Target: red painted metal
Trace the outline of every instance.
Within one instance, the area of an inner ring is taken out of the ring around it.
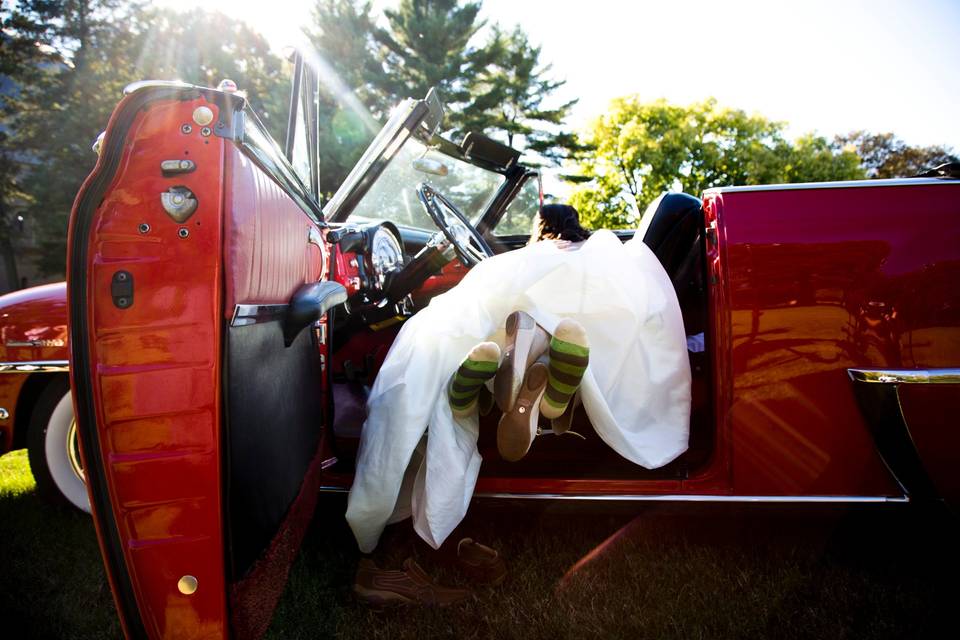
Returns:
[[[459,259],[455,258],[442,267],[440,272],[428,278],[412,295],[415,302],[418,306],[426,305],[431,298],[441,294],[455,286],[460,282],[469,270]]]
[[[320,279],[326,262],[326,249],[310,242],[311,230],[317,239],[321,238],[318,226],[308,218],[283,190],[234,145],[226,147],[224,180],[226,184],[224,214],[224,274],[226,282],[225,314],[229,319],[236,304],[286,304],[300,285]]]
[[[330,247],[328,243],[329,250],[333,251],[334,259],[334,272],[336,281],[343,285],[347,290],[348,296],[353,296],[361,291],[362,286],[360,276],[359,264],[363,257],[354,252],[345,253],[336,245]]]
[[[13,448],[16,436],[15,430],[17,411],[17,406],[21,391],[30,374],[14,373],[0,373],[0,406],[8,410],[8,417],[0,421],[0,454],[6,453]]]
[[[95,217],[88,243],[88,317],[91,370],[71,373],[89,378],[95,399],[100,446],[110,500],[141,617],[150,637],[223,637],[227,633],[224,571],[220,447],[221,410],[220,399],[222,279],[221,274],[221,230],[223,139],[202,136],[196,126],[190,135],[179,132],[197,106],[205,105],[217,112],[217,106],[199,98],[189,101],[161,101],[140,112],[127,133],[119,169]],[[176,224],[163,210],[159,195],[174,183],[188,186],[201,204],[185,224]],[[133,305],[125,310],[113,305],[110,280],[119,269],[131,272],[135,289]],[[172,179],[161,176],[160,161],[187,157],[195,161],[197,171]],[[184,575],[196,576],[200,587],[190,596],[178,591],[178,580]],[[149,234],[138,231],[141,222],[150,225]],[[186,238],[180,237],[180,228],[189,230]]]
[[[60,282],[17,291],[0,297],[0,362],[43,361],[64,361],[68,358],[67,332],[66,283]],[[40,342],[35,346],[7,346],[9,342]]]
[[[901,408],[912,440],[923,463],[924,468],[940,496],[950,505],[960,505],[960,474],[957,469],[960,464],[960,420],[955,419],[960,413],[960,384],[945,384],[925,385],[905,384],[898,387]]]
[[[948,354],[960,335],[960,319],[956,312],[943,312],[943,305],[960,308],[960,225],[960,185],[954,182],[931,185],[737,191],[707,196],[717,209],[725,264],[719,266],[728,283],[729,304],[714,308],[716,326],[729,321],[730,369],[718,368],[719,416],[726,416],[733,442],[734,493],[741,494],[824,495],[897,495],[899,491],[877,454],[847,379],[846,368],[887,368],[958,365]],[[728,351],[718,343],[718,357],[726,357]]]
[[[0,297],[0,363],[43,361],[64,361],[68,360],[66,289],[65,283],[55,283],[13,292]],[[0,372],[0,406],[8,410],[8,417],[0,421],[0,454],[9,451],[21,434],[14,433],[20,391],[30,375],[49,375],[44,373]],[[14,346],[18,343],[33,343],[29,345]]]

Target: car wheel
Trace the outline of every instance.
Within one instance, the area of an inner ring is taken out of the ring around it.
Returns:
[[[40,495],[50,502],[70,505],[89,514],[90,508],[80,456],[69,381],[65,378],[57,378],[41,393],[32,415],[27,437],[29,463]]]

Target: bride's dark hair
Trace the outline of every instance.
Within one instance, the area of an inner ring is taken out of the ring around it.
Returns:
[[[536,220],[530,239],[531,243],[547,239],[558,239],[576,242],[586,240],[591,233],[580,225],[578,212],[574,207],[562,204],[549,204],[542,207]]]

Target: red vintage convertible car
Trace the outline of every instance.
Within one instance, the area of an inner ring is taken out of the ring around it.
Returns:
[[[81,453],[101,548],[124,629],[129,637],[257,637],[265,629],[319,494],[349,488],[364,412],[364,396],[401,324],[485,257],[521,246],[540,197],[539,176],[519,163],[519,153],[480,135],[468,135],[459,146],[436,136],[443,109],[434,96],[401,103],[336,195],[322,209],[317,192],[316,76],[298,62],[285,146],[275,145],[241,96],[183,84],[145,83],[130,87],[110,119],[96,168],[78,194],[71,219],[68,277],[70,364]],[[704,350],[691,352],[693,402],[689,450],[664,468],[646,470],[622,460],[594,434],[582,412],[576,418],[586,439],[539,438],[523,462],[503,463],[496,452],[493,415],[481,423],[479,496],[511,498],[811,502],[881,502],[960,497],[958,395],[960,383],[960,180],[935,178],[712,189],[701,200],[676,193],[658,200],[637,231],[660,259],[676,286],[688,335],[703,335]]]

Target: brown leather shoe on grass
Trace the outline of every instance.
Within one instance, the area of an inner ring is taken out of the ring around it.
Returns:
[[[475,584],[483,586],[496,586],[502,583],[507,575],[506,565],[497,551],[485,545],[476,542],[470,538],[463,538],[456,547],[456,566],[463,573]]]
[[[441,607],[465,601],[474,594],[469,590],[442,586],[434,582],[430,577],[411,557],[404,561],[403,571],[379,569],[370,559],[360,559],[353,589],[360,599],[372,606],[377,607],[420,604]]]

